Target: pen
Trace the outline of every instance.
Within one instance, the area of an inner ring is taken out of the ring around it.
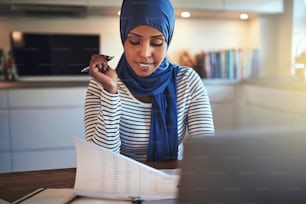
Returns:
[[[131,197],[132,204],[142,204],[143,200],[139,197]]]
[[[84,68],[80,71],[83,72],[88,72],[89,70],[89,66],[88,66]]]
[[[101,55],[107,60],[105,61],[109,61],[113,59],[114,57],[115,56]],[[80,71],[83,72],[88,72],[90,68],[89,66],[88,66],[84,68]]]

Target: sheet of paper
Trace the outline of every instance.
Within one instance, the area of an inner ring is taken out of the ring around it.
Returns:
[[[144,200],[152,200],[173,199],[177,198],[179,176],[177,175],[169,174],[153,168],[129,158],[119,154],[114,153],[104,148],[99,147],[94,144],[76,139],[77,159],[77,169],[74,190],[75,194],[83,196],[108,199],[129,200],[135,197],[139,197]]]
[[[67,188],[57,189],[49,188],[51,189],[45,189],[36,194],[32,196],[31,196],[23,201],[20,202],[18,201],[12,203],[31,204],[63,204],[70,200],[75,196],[73,193],[71,188]]]
[[[15,202],[13,203],[24,204],[131,204],[131,202],[129,201],[111,200],[107,199],[103,199],[84,197],[75,197],[74,192],[73,194],[73,189],[69,188],[47,188],[49,189],[45,189],[37,194],[34,195],[21,202]]]

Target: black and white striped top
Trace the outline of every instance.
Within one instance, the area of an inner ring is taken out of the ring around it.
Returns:
[[[115,152],[120,153],[139,161],[145,161],[149,139],[150,127],[151,104],[141,102],[134,97],[120,79],[118,82],[118,94],[113,94],[109,93],[104,90],[101,84],[94,79],[91,79],[87,92],[85,104],[85,126],[86,140],[94,143],[100,146],[110,149]],[[178,126],[179,144],[178,159],[182,159],[183,149],[182,142],[186,134],[197,134],[214,135],[214,126],[210,103],[205,86],[196,72],[192,69],[188,67],[180,67],[177,76],[177,94],[178,116]]]

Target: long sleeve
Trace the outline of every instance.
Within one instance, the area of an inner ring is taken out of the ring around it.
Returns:
[[[119,94],[111,94],[105,91],[100,83],[92,79],[89,84],[86,95],[85,106],[85,134],[86,140],[94,143],[98,145],[106,148],[118,153],[120,152],[120,147],[121,143],[119,131],[119,126],[121,111],[121,103],[120,99]]]
[[[206,88],[198,74],[190,68],[185,73],[183,78],[184,78],[178,86],[184,86],[187,88],[180,88],[177,90],[184,90],[184,93],[179,93],[179,99],[185,101],[185,103],[178,103],[185,105],[187,125],[188,134],[193,135],[199,134],[204,135],[213,135],[215,134],[213,118],[210,102],[208,97]],[[179,108],[182,110],[183,108]]]

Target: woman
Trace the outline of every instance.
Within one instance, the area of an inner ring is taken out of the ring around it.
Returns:
[[[197,134],[214,135],[214,127],[210,104],[205,87],[197,74],[193,69],[172,64],[166,57],[167,50],[171,40],[174,28],[175,20],[174,10],[170,0],[124,0],[121,8],[120,23],[121,40],[124,48],[124,52],[116,69],[109,69],[105,58],[100,55],[93,56],[90,62],[90,74],[92,78],[87,91],[85,109],[85,120],[86,140],[139,161],[157,161],[182,159],[183,148],[182,142],[186,134]]]

